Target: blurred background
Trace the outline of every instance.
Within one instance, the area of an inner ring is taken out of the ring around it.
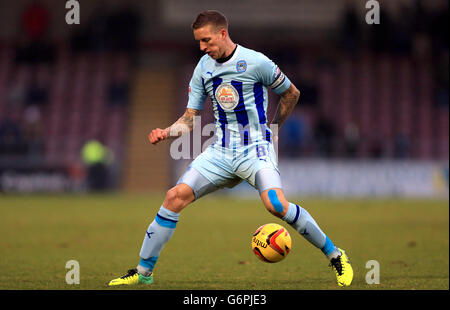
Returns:
[[[213,9],[223,12],[229,20],[231,37],[234,42],[263,53],[275,61],[301,92],[299,104],[281,129],[278,150],[283,186],[289,195],[438,197],[448,199],[449,135],[449,93],[448,0],[398,0],[380,1],[380,24],[367,25],[365,0],[235,0],[188,0],[120,1],[80,0],[80,24],[66,24],[65,0],[17,1],[0,1],[0,193],[116,191],[125,192],[162,192],[172,187],[192,159],[174,160],[169,156],[170,143],[151,145],[147,139],[148,132],[157,127],[165,128],[174,122],[186,109],[188,84],[195,66],[202,55],[189,27],[200,10]],[[214,121],[209,98],[202,115],[202,126]],[[256,193],[249,185],[241,184],[228,194],[244,195]],[[272,119],[279,98],[271,93],[267,118]]]

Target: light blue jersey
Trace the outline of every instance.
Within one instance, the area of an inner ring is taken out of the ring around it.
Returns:
[[[178,182],[187,184],[192,188],[196,199],[207,193],[223,187],[233,187],[241,181],[245,180],[261,192],[268,188],[281,188],[281,184],[276,155],[272,141],[272,132],[267,126],[268,87],[278,94],[282,94],[290,87],[291,82],[271,60],[261,53],[243,47],[238,45],[232,57],[222,64],[207,55],[203,56],[196,67],[190,83],[188,108],[202,110],[207,95],[211,98],[215,115],[216,137],[215,142],[194,160]]]
[[[272,133],[267,126],[267,113],[268,100],[267,87],[271,88],[275,93],[280,94],[287,90],[291,84],[289,80],[271,60],[262,53],[238,45],[231,59],[223,63],[219,63],[208,55],[203,56],[196,67],[189,85],[189,99],[187,108],[202,110],[207,94],[211,99],[215,116],[216,140],[213,145],[214,149],[218,147],[229,149],[235,149],[248,146],[263,141],[271,142]]]

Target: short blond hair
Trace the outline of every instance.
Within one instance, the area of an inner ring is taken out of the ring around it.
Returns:
[[[215,27],[216,28],[224,28],[228,31],[228,22],[226,17],[221,12],[212,10],[208,10],[200,13],[192,24],[191,26],[193,30],[195,30],[203,27],[207,25],[211,25]]]

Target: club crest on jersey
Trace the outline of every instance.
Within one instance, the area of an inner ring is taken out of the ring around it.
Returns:
[[[239,95],[237,91],[232,85],[227,83],[222,83],[224,84],[219,85],[216,90],[215,93],[215,97],[217,101],[224,110],[232,110],[238,105],[239,99]]]
[[[237,62],[236,67],[237,72],[240,73],[245,72],[247,68],[247,64],[245,60],[241,60]]]

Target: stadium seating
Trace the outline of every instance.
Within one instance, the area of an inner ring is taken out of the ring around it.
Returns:
[[[344,55],[340,56],[334,66],[316,66],[317,85],[319,90],[319,101],[314,113],[325,110],[330,112],[333,116],[337,133],[335,157],[345,156],[339,147],[343,139],[345,129],[347,124],[352,123],[356,124],[359,130],[360,138],[358,153],[359,157],[371,157],[376,143],[381,143],[381,156],[387,158],[396,156],[395,152],[399,139],[407,139],[409,147],[406,157],[414,159],[448,159],[448,107],[437,106],[433,96],[434,88],[430,61],[424,60],[415,60],[409,57],[392,55],[361,54],[354,56]],[[304,109],[311,113],[311,109],[300,104],[299,109]],[[314,128],[314,116],[312,119],[311,128]],[[304,55],[305,51],[300,51],[299,55]],[[272,101],[271,105],[276,105],[277,101]],[[298,154],[304,156],[309,154]]]
[[[14,57],[11,57],[12,50],[8,47],[3,46],[0,50],[0,109],[2,117],[7,115],[2,111],[9,111],[11,104],[9,96],[16,85],[29,85],[30,80],[34,75],[48,86],[48,101],[39,107],[44,130],[43,134],[45,138],[44,158],[49,163],[55,164],[75,162],[80,161],[80,148],[87,139],[101,136],[104,141],[113,151],[117,160],[121,160],[124,143],[124,130],[127,119],[128,103],[120,104],[111,104],[108,100],[108,88],[113,78],[117,76],[128,82],[130,78],[130,57],[125,53],[109,53],[97,54],[88,52],[80,54],[73,54],[63,45],[59,48],[55,63],[50,64],[30,65],[14,63]],[[16,106],[22,113],[26,107],[24,102]]]
[[[306,108],[299,106],[300,111],[306,111],[309,124],[313,129],[319,111],[329,111],[333,116],[336,130],[335,157],[345,157],[342,146],[346,126],[350,123],[356,124],[360,136],[357,157],[372,157],[378,142],[380,157],[396,157],[399,138],[407,139],[409,146],[406,157],[418,159],[448,159],[448,108],[436,105],[433,96],[434,88],[431,63],[425,60],[414,60],[405,56],[364,54],[354,56],[342,55],[333,65],[320,65],[312,51],[307,59],[318,65],[309,65],[308,70],[312,71],[319,94],[317,105]],[[15,87],[27,87],[34,75],[48,86],[48,102],[40,107],[45,137],[44,158],[49,162],[65,163],[79,161],[79,150],[86,140],[102,133],[104,141],[115,153],[116,160],[121,161],[126,146],[124,133],[129,121],[128,104],[110,104],[108,94],[108,87],[115,78],[130,83],[133,79],[130,63],[130,56],[125,53],[98,53],[88,52],[74,54],[64,45],[59,46],[54,63],[35,66],[15,63],[11,46],[1,45],[0,50],[0,116],[5,116],[12,104]],[[177,98],[187,98],[183,88],[178,88]],[[178,104],[184,106],[173,110],[179,113],[185,106],[185,101],[180,99]],[[276,105],[276,96],[270,96],[271,106]],[[298,156],[315,156],[313,152]],[[24,106],[16,107],[23,113]],[[181,71],[186,74],[186,65]],[[308,139],[309,143],[314,143],[314,139]],[[303,69],[301,63],[298,70]]]

